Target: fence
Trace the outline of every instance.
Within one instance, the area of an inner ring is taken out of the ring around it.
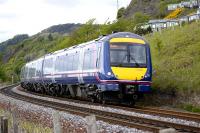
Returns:
[[[4,116],[0,116],[0,126],[1,124],[0,129],[0,133],[8,133],[8,118]]]
[[[0,133],[11,133],[9,132],[18,133],[28,133],[31,131],[26,131],[26,129],[20,128],[18,124],[18,122],[15,116],[17,114],[13,113],[15,114],[12,114],[13,122],[13,129],[12,131],[8,129],[9,125],[8,127],[8,119],[9,121],[8,117],[2,116],[0,118]],[[89,133],[97,133],[96,117],[93,115],[89,116],[87,116],[86,119],[87,125],[86,130],[87,128],[86,132]],[[62,133],[62,129],[61,126],[59,113],[58,111],[54,111],[53,114],[53,132],[56,133]],[[169,129],[163,129],[158,132],[160,133],[176,133],[176,130],[172,128],[167,128]],[[37,133],[33,130],[30,132],[35,133]]]
[[[40,131],[36,130],[37,126],[35,125],[31,127],[29,127],[30,129],[25,128],[20,125],[21,121],[19,120],[17,115],[18,115],[15,109],[16,108],[12,108],[8,110],[3,114],[5,115],[0,116],[0,133],[31,133],[29,132],[34,133],[45,132],[47,131]],[[62,133],[62,126],[61,119],[60,115],[58,111],[54,111],[52,112],[53,124],[53,129],[49,131],[46,132],[61,133]],[[93,115],[89,116],[85,117],[87,125],[86,129],[87,133],[97,133],[96,117]]]

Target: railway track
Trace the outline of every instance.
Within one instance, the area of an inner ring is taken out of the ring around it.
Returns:
[[[194,121],[195,122],[200,123],[200,114],[187,112],[183,112],[171,110],[159,109],[160,108],[150,107],[134,106],[134,109],[133,107],[129,107],[121,106],[114,104],[108,104],[110,105],[105,104],[104,107],[109,107],[117,109],[123,109],[123,110],[135,112],[140,113],[146,114],[159,116],[164,117],[176,118],[190,121]],[[78,103],[86,104],[90,104],[91,102],[73,99],[70,99],[58,97],[48,96],[50,95],[45,95],[45,97],[53,98],[56,99],[60,100],[73,102]],[[32,92],[28,92],[34,95],[44,96],[44,95]],[[93,105],[100,106],[102,106],[102,104],[96,103],[92,103]],[[27,92],[28,91],[26,91],[22,89],[21,91]]]
[[[164,121],[157,120],[140,117],[127,115],[126,114],[122,114],[94,109],[83,107],[74,106],[61,103],[44,100],[36,98],[18,94],[14,93],[11,89],[11,86],[10,88],[6,87],[8,88],[1,89],[0,92],[8,96],[21,100],[26,101],[43,106],[48,107],[49,107],[62,111],[64,111],[83,116],[87,116],[91,114],[97,115],[96,116],[98,120],[102,120],[113,124],[117,124],[130,127],[135,128],[142,130],[149,131],[157,133],[160,129],[169,128],[174,128],[182,132],[192,132],[196,133],[200,132],[200,128],[198,127],[191,126],[180,124],[172,123]],[[134,108],[121,107],[113,105],[113,107],[115,107],[126,110],[133,111],[136,109]],[[138,111],[142,110],[143,110],[143,111],[143,113],[149,109],[144,110],[142,108],[143,107],[138,107],[136,108]],[[165,115],[167,116],[171,112],[166,110]],[[156,114],[156,109],[154,109],[154,113],[152,108],[151,113],[152,115],[152,113]],[[107,106],[111,107],[111,104]],[[183,116],[178,116],[181,117],[185,117]],[[146,113],[150,114],[147,112],[146,112]]]

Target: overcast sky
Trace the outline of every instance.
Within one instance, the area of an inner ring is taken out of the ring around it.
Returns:
[[[35,34],[48,27],[54,25],[68,23],[84,23],[92,18],[96,18],[96,23],[104,23],[109,17],[109,21],[113,21],[116,17],[117,9],[117,0],[0,0],[0,42],[4,41],[12,37],[17,34],[22,34],[26,33],[30,35]],[[131,0],[119,0],[119,7],[125,7],[129,4]]]

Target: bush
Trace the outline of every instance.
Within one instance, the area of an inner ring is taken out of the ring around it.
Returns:
[[[1,81],[5,82],[7,78],[6,77],[5,71],[4,71],[3,67],[0,66],[0,77]]]

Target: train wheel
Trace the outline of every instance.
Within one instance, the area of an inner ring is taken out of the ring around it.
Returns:
[[[64,97],[66,97],[71,98],[70,91],[69,92],[69,87],[67,85],[63,85],[65,86],[62,86],[64,90],[63,98]]]
[[[63,96],[64,94],[64,92],[65,88],[61,85],[59,85],[59,96]]]
[[[91,98],[91,102],[94,103],[96,102],[95,98]]]
[[[106,100],[103,99],[102,102],[103,106],[104,105],[106,104]]]
[[[135,105],[135,101],[133,100],[134,101],[130,101],[129,104],[130,107],[134,107]]]

